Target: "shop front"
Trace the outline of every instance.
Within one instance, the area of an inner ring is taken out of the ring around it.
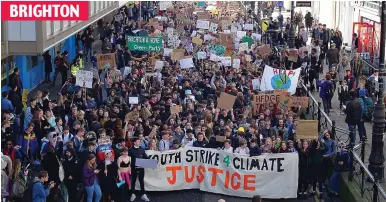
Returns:
[[[380,39],[381,25],[380,23],[365,17],[361,16],[361,22],[370,24],[371,25],[374,27],[374,32],[373,36],[374,42],[374,48],[373,55],[379,56]]]

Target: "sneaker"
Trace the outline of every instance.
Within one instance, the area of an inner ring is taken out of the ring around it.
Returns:
[[[136,195],[134,194],[132,194],[130,200],[130,201],[134,201],[136,199]]]
[[[146,194],[143,194],[141,197],[142,200],[145,201],[150,201]]]

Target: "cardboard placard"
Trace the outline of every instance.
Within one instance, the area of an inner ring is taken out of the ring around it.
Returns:
[[[184,52],[178,51],[174,51],[176,50],[180,50],[178,49],[174,49],[171,55],[171,59],[176,61],[184,58],[185,56]]]
[[[125,122],[133,120],[134,121],[138,120],[139,116],[139,112],[137,111],[132,111],[128,113],[127,113],[125,117]]]
[[[219,142],[225,142],[226,138],[226,136],[222,136],[218,135],[216,136],[214,137],[216,137],[216,141]]]
[[[210,14],[208,12],[204,11],[205,12],[197,12],[197,15],[198,19],[210,19]]]
[[[107,54],[98,54],[97,56],[97,60],[99,69],[111,68],[109,69],[111,69],[116,66],[115,55],[114,53],[109,53]]]
[[[288,92],[282,92],[280,93],[279,94],[280,97],[279,102],[280,104],[287,107],[288,108],[292,107],[293,105],[292,95],[291,97]]]
[[[297,107],[299,106],[307,108],[308,107],[308,103],[309,99],[308,97],[292,97],[292,106]]]
[[[230,110],[234,108],[233,107],[235,100],[238,97],[229,94],[227,93],[222,92],[219,99],[218,106],[217,106],[218,108]]]
[[[271,47],[268,45],[262,45],[264,46],[260,46],[256,48],[258,53],[259,54],[264,57],[264,56],[269,55],[272,51]]]
[[[202,45],[203,41],[201,38],[193,37],[192,39],[192,43],[199,45]]]
[[[262,109],[263,110],[268,109],[272,110],[274,109],[277,102],[279,101],[280,97],[279,95],[271,94],[257,94],[259,95],[254,95],[252,104],[253,106],[253,115],[256,115],[260,113]]]
[[[296,49],[292,49],[291,51],[290,49],[288,56],[288,60],[292,62],[297,62],[298,60],[298,50]]]
[[[299,120],[298,123],[296,131],[296,139],[318,139],[318,121],[316,120]]]
[[[172,116],[173,114],[177,114],[182,111],[182,107],[180,105],[176,105],[172,107],[171,108],[171,112]]]

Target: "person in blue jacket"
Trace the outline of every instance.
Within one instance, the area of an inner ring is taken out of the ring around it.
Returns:
[[[339,143],[338,143],[340,151],[341,152],[338,152],[334,160],[334,171],[329,181],[329,185],[331,189],[331,191],[330,195],[339,197],[340,187],[340,183],[341,173],[345,171],[347,171],[350,160],[350,157],[347,151],[346,152],[346,147],[345,143],[341,142]]]
[[[40,171],[38,175],[38,177],[40,181],[35,182],[33,186],[32,197],[32,201],[35,202],[46,202],[46,198],[47,198],[50,192],[51,188],[53,188],[55,184],[54,183],[50,183],[48,187],[45,187],[44,183],[48,181],[48,173],[45,171]]]
[[[317,86],[319,89],[320,87],[320,98],[322,98],[324,111],[328,116],[331,108],[331,107],[330,103],[334,92],[333,86],[334,86],[333,82],[331,80],[331,76],[330,74],[326,74],[326,79],[321,81],[318,81]]]
[[[20,147],[19,151],[22,153],[23,157],[27,157],[30,159],[35,159],[37,151],[38,151],[38,141],[36,136],[34,132],[33,133],[34,125],[35,124],[31,123],[29,124],[28,124],[27,128],[24,133],[24,134],[19,137],[18,144]]]
[[[2,111],[7,110],[12,111],[14,110],[14,106],[13,106],[11,101],[8,98],[8,92],[2,92],[1,105]]]

